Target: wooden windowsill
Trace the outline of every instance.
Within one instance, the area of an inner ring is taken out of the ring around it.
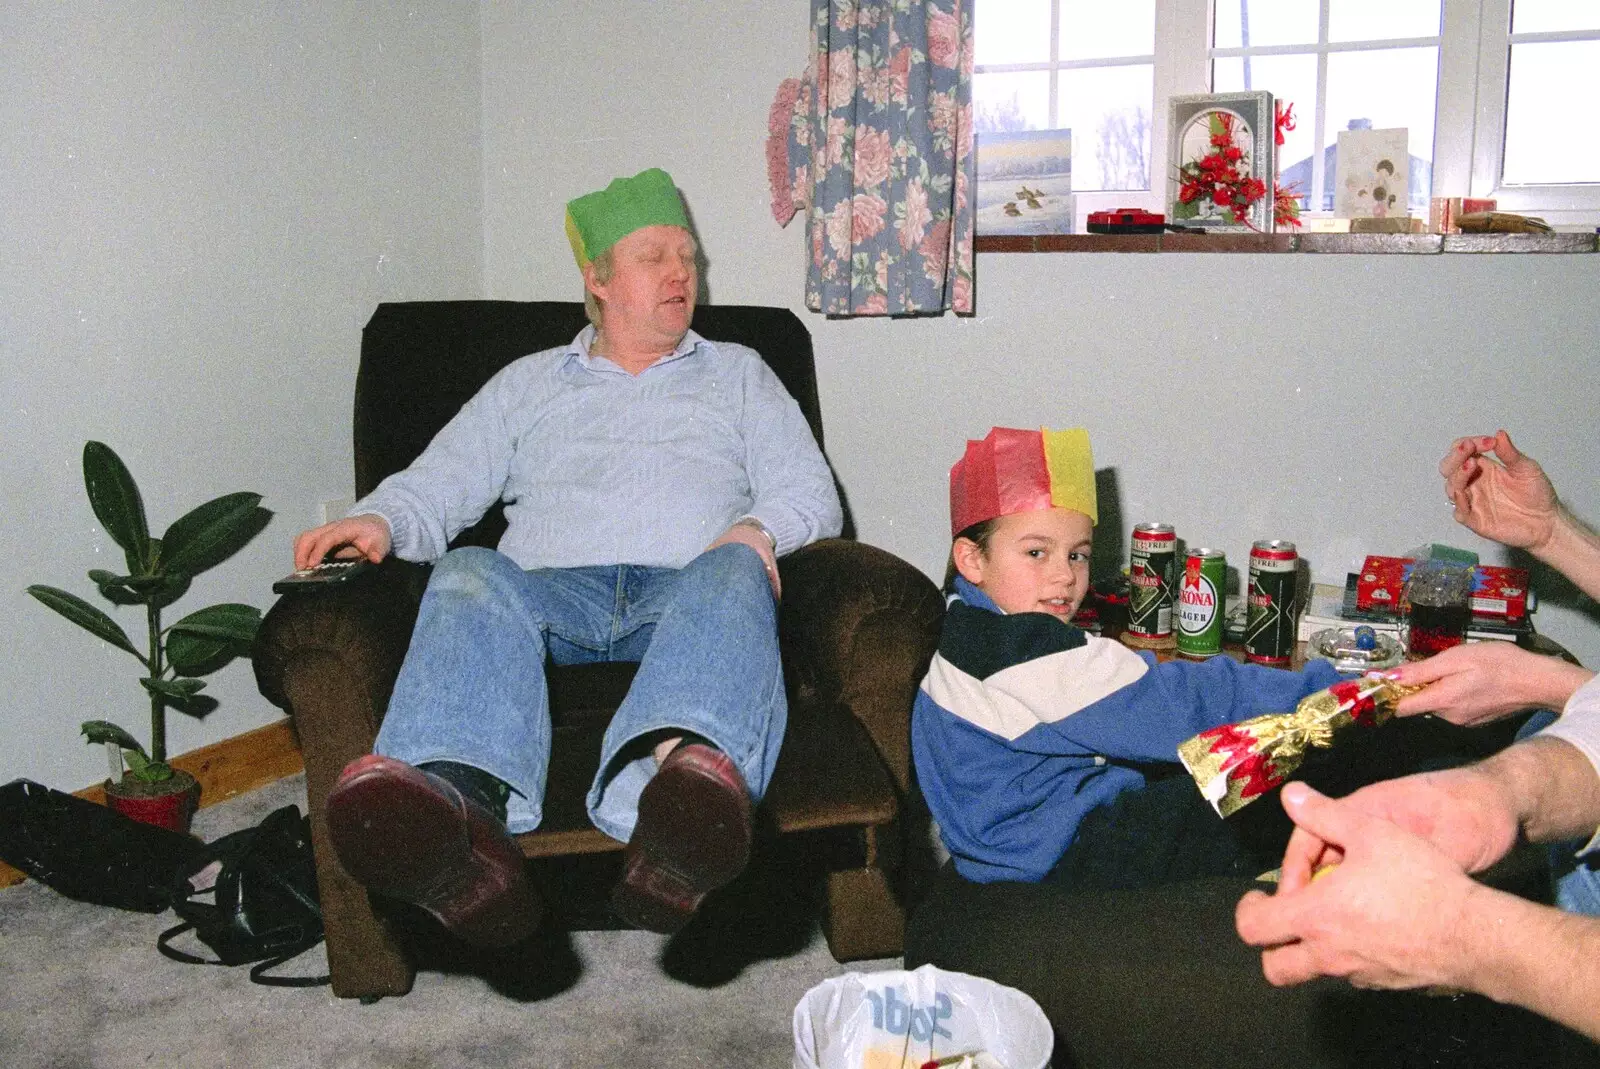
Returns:
[[[1452,253],[1596,253],[1597,234],[1557,232],[1537,234],[1409,234],[1289,233],[1259,234],[1249,233],[1203,234],[1174,233],[1115,235],[1097,234],[1021,236],[978,236],[975,241],[976,252],[1031,253],[1288,253],[1431,254]]]

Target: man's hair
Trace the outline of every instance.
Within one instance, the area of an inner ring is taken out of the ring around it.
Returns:
[[[593,258],[591,263],[596,281],[604,285],[611,280],[614,268],[613,250],[609,248]],[[587,317],[598,331],[602,325],[602,305],[585,283],[584,290],[584,304]]]
[[[947,569],[943,589],[946,594],[955,593],[955,579],[959,573],[955,561],[953,552],[954,542],[961,539],[966,539],[975,543],[983,554],[987,557],[993,534],[1000,517],[993,517],[968,526],[956,535],[952,542],[952,550],[947,563]]]

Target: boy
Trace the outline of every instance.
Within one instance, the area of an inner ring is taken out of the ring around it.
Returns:
[[[1088,590],[1088,564],[1098,509],[1088,432],[994,428],[950,470],[953,588],[938,650],[914,702],[912,742],[918,780],[959,873],[975,882],[1059,880],[1076,884],[1125,887],[1193,876],[1259,872],[1275,863],[1272,845],[1252,856],[1206,804],[1176,761],[1176,745],[1202,730],[1262,714],[1292,711],[1299,699],[1339,680],[1330,663],[1318,660],[1301,673],[1239,663],[1227,657],[1161,664],[1114,641],[1087,634],[1069,623]],[[1147,789],[1148,776],[1178,772]]]

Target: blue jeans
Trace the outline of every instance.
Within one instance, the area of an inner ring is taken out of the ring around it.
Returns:
[[[1566,912],[1600,917],[1600,854],[1591,853],[1580,859],[1575,853],[1585,845],[1586,840],[1578,839],[1551,843],[1547,847],[1552,876],[1554,904]],[[1516,735],[1517,742],[1531,737],[1555,721],[1558,714],[1551,710],[1540,710],[1530,717]]]
[[[624,565],[526,571],[500,552],[475,547],[454,550],[439,560],[423,598],[418,620],[374,750],[411,764],[447,760],[478,767],[511,785],[507,822],[514,833],[532,830],[541,823],[551,739],[545,659],[559,665],[622,661],[640,662],[638,673],[605,732],[599,769],[586,799],[589,816],[599,830],[623,842],[632,837],[640,793],[657,768],[647,746],[629,744],[661,732],[692,732],[709,740],[735,760],[754,802],[762,797],[776,763],[788,716],[776,632],[776,606],[760,556],[746,545],[728,544],[702,554],[682,569]]]

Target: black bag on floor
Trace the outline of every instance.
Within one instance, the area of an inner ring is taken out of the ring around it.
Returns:
[[[328,976],[288,977],[266,975],[269,971],[317,945],[324,938],[308,819],[292,804],[274,811],[256,826],[223,836],[208,846],[202,863],[180,871],[172,906],[184,922],[160,934],[157,945],[162,955],[184,963],[232,966],[254,962],[249,978],[268,986],[307,987],[328,983]],[[190,931],[217,956],[214,961],[172,947],[171,940]]]
[[[20,778],[0,787],[0,859],[63,895],[80,901],[155,914],[169,908],[174,899],[173,873],[197,868],[206,859],[206,847],[194,837],[133,820],[102,805]]]

